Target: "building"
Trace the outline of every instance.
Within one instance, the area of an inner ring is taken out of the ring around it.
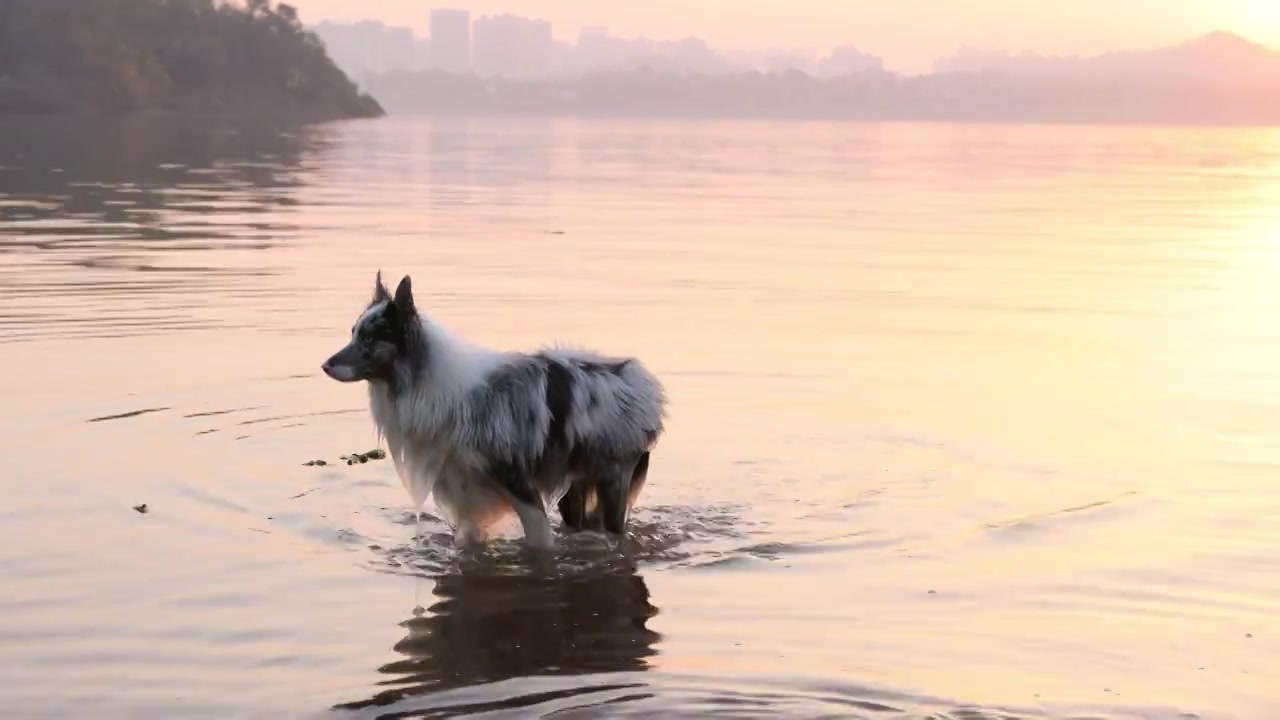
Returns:
[[[612,36],[606,26],[584,26],[580,31],[577,43],[577,54],[578,66],[585,71],[594,71],[615,69],[626,62],[642,60],[652,55],[655,50],[654,44],[646,39],[629,39]]]
[[[838,77],[872,71],[876,72],[884,70],[884,59],[862,51],[852,45],[846,45],[835,48],[830,55],[819,62],[816,69],[817,75]]]
[[[413,68],[415,64],[416,38],[409,28],[389,27],[377,22],[350,23],[320,23],[315,30],[324,43],[329,54],[338,65],[353,78],[361,78],[368,74]]]
[[[508,14],[494,17],[483,17],[476,20],[473,27],[472,67],[478,75],[523,79],[543,77],[549,73],[553,62],[555,46],[550,23],[543,20],[528,19]]]
[[[430,14],[431,31],[430,44],[430,64],[432,68],[458,74],[467,73],[471,71],[471,30],[470,13],[465,10],[443,9],[433,9]]]

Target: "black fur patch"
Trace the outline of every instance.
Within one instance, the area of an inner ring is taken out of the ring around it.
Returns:
[[[411,309],[407,310],[392,302],[385,302],[381,309],[368,316],[362,323],[353,328],[355,346],[360,350],[365,371],[369,377],[386,383],[390,392],[394,395],[398,394],[425,365],[425,358],[428,351],[427,337],[415,312]],[[369,306],[374,309],[380,304],[376,302]]]
[[[568,420],[572,411],[573,379],[572,374],[558,362],[549,361],[547,367],[545,392],[547,405],[551,418],[548,434],[548,445],[568,449],[570,445],[568,434]]]
[[[560,386],[573,381],[548,370],[555,365],[539,358],[531,362],[523,360],[504,365],[490,373],[482,386],[474,390],[470,401],[478,410],[477,425],[481,427],[518,426],[518,431],[527,433],[527,440],[539,434],[538,423],[542,407],[534,404],[536,396],[527,390],[538,383],[546,383],[548,399],[556,397],[554,402],[548,401],[546,409],[552,412],[550,432],[565,436],[570,393]],[[546,438],[545,447],[533,448],[530,443],[517,442],[524,452],[533,451],[536,455],[511,457],[489,456],[486,467],[493,477],[519,501],[541,505],[536,489],[536,478],[541,474],[547,446],[558,442],[553,434]],[[489,439],[481,438],[478,444],[487,447]],[[510,417],[494,417],[495,413],[510,414]],[[563,395],[564,407],[559,405]],[[562,366],[559,371],[568,374]]]
[[[490,461],[490,471],[494,479],[514,497],[521,502],[536,506],[542,506],[542,500],[531,480],[530,474],[517,463],[506,461]]]
[[[383,311],[371,316],[363,326],[357,329],[357,338],[362,342],[386,342],[394,345],[400,353],[404,352],[407,346],[408,318],[393,304],[388,303]]]

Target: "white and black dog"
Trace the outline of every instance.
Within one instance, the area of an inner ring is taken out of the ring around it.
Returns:
[[[367,381],[373,421],[385,439],[399,474],[418,511],[432,496],[463,543],[484,542],[491,526],[514,511],[519,516],[527,543],[544,548],[554,542],[546,508],[556,505],[566,528],[623,534],[629,512],[646,480],[650,453],[663,430],[666,399],[662,384],[635,359],[613,359],[579,351],[546,348],[534,354],[495,351],[465,343],[416,309],[409,276],[403,278],[392,297],[378,273],[373,299],[351,330],[351,342],[323,363],[322,370],[340,382]]]

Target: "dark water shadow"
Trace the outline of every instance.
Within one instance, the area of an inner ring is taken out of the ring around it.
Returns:
[[[391,649],[396,656],[376,669],[380,677],[367,696],[330,705],[323,716],[384,720],[472,717],[655,717],[848,718],[874,720],[1123,720],[1140,717],[1182,720],[1193,716],[1160,707],[1006,707],[973,705],[919,691],[878,687],[841,676],[821,677],[790,674],[784,663],[770,669],[766,660],[757,674],[675,673],[656,666],[664,636],[648,626],[659,611],[638,568],[650,573],[674,569],[699,572],[723,562],[767,556],[815,553],[858,540],[857,532],[818,542],[742,544],[745,523],[732,507],[690,509],[663,507],[646,511],[636,524],[636,537],[618,544],[580,535],[561,537],[554,556],[533,554],[515,540],[498,540],[481,549],[458,549],[439,518],[423,514],[421,531],[413,543],[386,548],[375,544],[369,570],[415,578],[417,592],[428,593],[399,624],[404,633]],[[416,525],[414,515],[396,511],[387,518],[405,528]]]
[[[0,118],[0,217],[11,230],[0,247],[8,249],[50,249],[66,244],[94,244],[105,241],[142,249],[157,243],[198,240],[195,250],[230,240],[269,240],[274,231],[292,228],[281,224],[274,211],[297,204],[290,192],[303,186],[304,157],[328,146],[332,137],[327,129],[264,123],[160,119],[61,119],[42,121],[20,118]],[[225,228],[212,220],[225,214],[237,214],[239,222]]]
[[[660,505],[638,509],[631,519],[626,539],[617,542],[597,533],[558,534],[552,571],[560,574],[625,570],[635,573],[634,566],[656,571],[670,568],[695,567],[737,551],[744,542],[763,530],[768,524],[746,518],[743,506],[724,503],[691,507]],[[461,551],[455,544],[452,531],[442,519],[423,512],[417,541],[384,545],[366,537],[371,554],[363,565],[374,572],[430,578],[457,573],[522,574],[539,571],[518,536],[493,538],[480,550]],[[381,508],[386,520],[405,529],[404,539],[410,538],[416,523],[415,515],[400,508]]]
[[[332,129],[255,121],[227,121],[184,118],[0,118],[0,257],[0,344],[51,338],[112,338],[233,326],[229,319],[201,313],[211,298],[234,294],[257,299],[286,291],[266,286],[265,279],[284,271],[271,251],[299,241],[299,191],[334,140]]]
[[[384,676],[372,697],[337,704],[333,710],[375,712],[378,718],[433,718],[523,707],[575,695],[574,689],[561,689],[544,699],[538,693],[503,698],[486,692],[482,708],[469,703],[442,706],[430,696],[451,690],[521,678],[644,672],[654,654],[661,636],[646,625],[657,612],[643,577],[625,563],[586,569],[550,568],[522,573],[492,572],[473,566],[469,572],[435,576],[432,591],[434,602],[425,609],[419,607],[401,624],[406,635],[391,648],[399,657],[377,669]],[[624,689],[583,681],[581,693]]]

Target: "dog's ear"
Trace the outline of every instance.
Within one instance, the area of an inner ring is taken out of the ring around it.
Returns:
[[[407,316],[412,316],[416,314],[416,310],[412,294],[411,279],[407,274],[401,281],[398,286],[395,293],[394,304]]]
[[[391,299],[391,294],[383,282],[380,269],[379,269],[376,276],[374,293],[373,298],[373,303],[379,303]]]

